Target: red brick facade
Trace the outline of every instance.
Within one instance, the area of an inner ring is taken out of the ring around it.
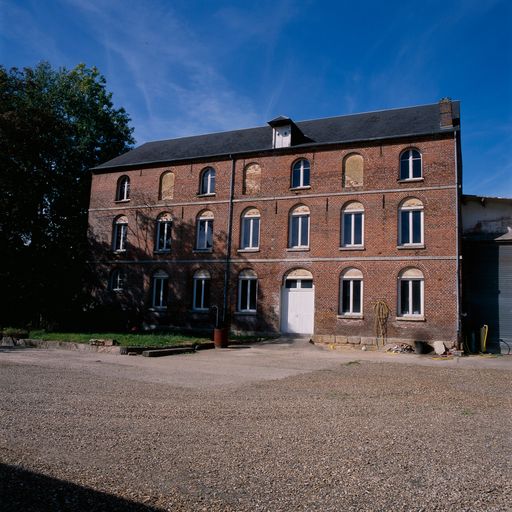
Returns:
[[[458,279],[457,275],[458,213],[457,142],[453,131],[440,135],[314,148],[285,148],[247,156],[121,169],[93,173],[89,218],[91,238],[95,246],[99,283],[98,296],[104,301],[128,300],[142,311],[146,322],[199,328],[211,325],[211,315],[192,311],[193,275],[196,270],[208,270],[211,275],[209,304],[218,306],[222,316],[229,231],[229,213],[232,206],[232,240],[226,314],[233,330],[257,332],[280,332],[281,289],[286,272],[297,268],[309,270],[313,276],[315,304],[314,331],[318,338],[327,341],[371,343],[375,336],[373,303],[380,298],[389,305],[388,335],[389,339],[456,342],[458,329]],[[398,315],[398,275],[409,266],[421,270],[424,278],[424,310],[421,318],[405,319]],[[401,202],[411,196],[423,202],[424,228],[424,248],[398,247],[398,210]],[[363,309],[361,319],[340,317],[340,274],[350,266],[359,269],[363,276]],[[355,200],[364,205],[364,247],[356,249],[340,248],[341,212],[344,205]],[[308,250],[289,250],[288,243],[290,209],[300,204],[310,209],[310,237]],[[238,275],[243,269],[253,269],[258,279],[257,313],[251,315],[237,313]],[[260,211],[260,250],[240,251],[241,215],[250,206]],[[196,218],[205,208],[214,214],[214,242],[212,252],[196,252]],[[164,312],[151,312],[151,274],[158,269],[169,274],[168,306]],[[419,150],[422,157],[422,178],[414,181],[399,181],[400,155],[407,147]],[[350,153],[361,154],[364,164],[363,185],[356,188],[342,187],[342,161]],[[164,254],[155,254],[155,220],[162,212],[169,212],[173,219],[171,252]],[[308,159],[311,166],[310,188],[292,191],[290,183],[291,166],[299,157]],[[128,218],[127,251],[118,255],[112,252],[113,221],[121,214]],[[255,162],[261,167],[261,185],[258,193],[244,194],[244,167]],[[198,196],[200,173],[208,165],[216,170],[215,196]],[[159,201],[160,176],[170,169],[175,175],[173,200]],[[109,272],[115,268],[125,268],[127,281],[122,292],[108,291]],[[117,180],[124,175],[130,177],[130,200],[125,202],[115,202]],[[233,198],[229,192],[234,168]]]

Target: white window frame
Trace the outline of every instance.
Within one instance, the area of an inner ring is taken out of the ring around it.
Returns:
[[[204,312],[209,310],[209,307],[205,307],[205,289],[206,281],[208,281],[212,278],[203,276],[193,276],[193,300],[192,309],[195,311],[200,311]],[[200,283],[201,290],[200,291],[201,296],[200,297],[200,303],[201,307],[196,307],[197,289],[198,283]]]
[[[168,290],[168,282],[169,278],[167,274],[161,273],[156,273],[152,278],[152,307],[157,310],[164,310],[167,308],[168,296],[167,298]],[[159,283],[158,288],[159,286],[159,298],[157,295],[157,283]],[[167,286],[163,286],[165,281],[167,281]],[[157,304],[157,298],[159,299]]]
[[[363,317],[363,299],[364,287],[363,278],[349,277],[342,276],[340,283],[340,296],[339,315],[342,316]],[[354,312],[354,295],[353,291],[354,281],[360,281],[360,297],[359,312]],[[349,285],[349,310],[344,312],[343,291],[343,283],[348,281]]]
[[[243,313],[257,313],[258,293],[258,280],[257,276],[239,276],[238,283],[238,297],[237,306],[238,312]],[[247,300],[245,305],[242,304],[242,281],[248,281]],[[255,309],[250,309],[250,300],[251,290],[254,285],[255,289]]]
[[[171,240],[172,220],[164,219],[157,219],[156,240],[156,252],[171,252],[171,245],[172,241]],[[160,246],[160,237],[162,228],[164,231],[163,236],[164,240],[164,247]],[[168,241],[168,246],[166,245]]]
[[[419,180],[423,179],[423,168],[422,153],[418,149],[410,148],[403,151],[400,156],[400,165],[399,176],[400,181],[410,181]],[[419,154],[420,166],[420,177],[413,177],[413,164],[414,160],[418,160],[419,159],[412,156],[414,151]],[[402,177],[402,162],[403,158],[407,153],[408,169],[408,173],[407,177]]]
[[[215,186],[216,170],[212,167],[206,167],[202,172],[200,178],[200,188],[199,195],[215,195]],[[204,188],[203,185],[206,174],[206,185]]]
[[[261,218],[259,215],[249,216],[247,214],[243,214],[242,219],[241,242],[241,249],[248,250],[257,250],[259,249]],[[254,243],[254,233],[255,235],[254,222],[256,220],[258,221],[257,230],[258,243],[256,246]],[[248,221],[249,227],[249,231],[248,236],[249,244],[244,246],[244,241],[246,233],[246,221]]]
[[[398,228],[399,246],[409,247],[422,246],[424,245],[424,206],[401,206],[399,209],[398,224]],[[414,215],[412,213],[419,210],[420,214],[420,228],[421,242],[412,242],[414,229],[413,222]],[[402,212],[406,212],[409,218],[409,242],[405,242],[402,238]]]
[[[196,250],[201,251],[213,251],[213,227],[214,217],[201,217],[203,216],[197,218],[196,235]],[[204,247],[200,247],[199,241],[200,233],[200,227],[201,223],[205,223],[205,232]],[[208,235],[211,231],[211,247],[207,247]]]
[[[127,176],[123,176],[119,179],[116,194],[116,201],[129,201],[130,199],[129,195],[130,191],[130,178]]]
[[[356,209],[352,210],[348,209],[344,209],[342,213],[342,221],[341,225],[342,231],[341,235],[342,247],[364,247],[365,223],[365,214],[364,209]],[[360,213],[362,214],[361,227],[361,243],[358,244],[354,243],[355,237],[355,218],[354,214],[358,214]],[[345,234],[343,230],[345,226],[345,215],[351,215],[350,239],[350,243],[344,243]]]
[[[120,222],[116,221],[114,224],[113,242],[112,247],[114,252],[119,253],[126,252],[127,238],[128,222]],[[119,240],[119,248],[118,245],[118,238]]]
[[[310,188],[311,176],[311,164],[308,159],[303,158],[293,163],[292,167],[291,182],[291,189]],[[304,184],[304,171],[305,167],[304,164],[306,161],[309,168],[309,183]],[[295,186],[293,185],[294,179],[295,170],[298,165],[301,165],[298,169],[299,175],[299,185]]]
[[[398,315],[396,316],[403,318],[424,318],[424,278],[416,277],[404,277],[400,276],[398,280],[398,308],[397,306]],[[420,313],[415,313],[412,311],[413,307],[413,288],[412,283],[415,281],[420,282]],[[408,282],[408,295],[409,311],[406,313],[402,313],[401,307],[402,297],[402,282]]]
[[[126,281],[126,277],[125,272],[121,269],[114,269],[111,274],[110,279],[110,290],[116,292],[120,292],[124,290]]]
[[[289,220],[289,244],[288,248],[293,249],[309,249],[310,245],[310,213],[297,212],[293,211],[290,215]],[[307,217],[307,245],[301,245],[302,233],[302,224],[303,224],[300,220],[301,217]],[[298,245],[292,245],[293,219],[298,217],[298,235],[297,239]]]

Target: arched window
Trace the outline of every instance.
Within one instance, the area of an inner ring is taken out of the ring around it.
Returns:
[[[114,269],[111,273],[109,282],[109,286],[110,290],[118,292],[122,291],[125,287],[126,280],[126,276],[124,270],[120,269]]]
[[[399,246],[422,246],[424,243],[424,211],[423,204],[418,198],[408,198],[402,202],[399,208],[399,217],[398,221],[399,227]]]
[[[261,168],[259,164],[256,163],[252,163],[247,165],[244,169],[243,194],[248,195],[256,194],[260,192],[261,184]]]
[[[342,223],[341,221],[342,231],[341,237],[342,243],[342,247],[362,247],[364,244],[364,206],[359,202],[350,202],[342,209]]]
[[[167,171],[162,174],[160,180],[160,192],[159,196],[160,200],[172,200],[174,196],[174,192],[175,176],[173,172]]]
[[[346,157],[343,162],[342,183],[342,187],[357,187],[363,185],[364,169],[364,161],[362,156],[358,154],[351,154]]]
[[[158,309],[166,309],[168,302],[168,274],[162,270],[158,270],[153,274],[152,279],[152,288],[151,303],[153,308]]]
[[[260,219],[260,212],[255,208],[251,208],[244,211],[241,220],[241,243],[240,245],[241,249],[252,250],[259,249]]]
[[[215,194],[215,179],[216,173],[215,169],[211,167],[207,167],[202,171],[200,179],[200,186],[199,195]]]
[[[155,242],[155,250],[158,252],[169,252],[171,248],[171,240],[172,222],[172,218],[170,213],[163,213],[158,216],[156,223]]]
[[[293,164],[292,169],[291,184],[291,188],[301,188],[310,186],[310,162],[306,159],[300,159]]]
[[[128,176],[123,176],[119,178],[117,183],[116,196],[116,201],[128,201],[130,196],[130,180]]]
[[[199,250],[211,251],[213,247],[213,228],[214,216],[211,211],[205,210],[199,214],[196,220],[196,249]]]
[[[421,154],[418,150],[414,149],[408,149],[403,151],[400,157],[400,180],[407,180],[418,179],[422,177],[422,158]]]
[[[291,210],[289,218],[289,248],[309,248],[309,237],[310,215],[309,207],[300,204]]]
[[[342,271],[340,282],[340,315],[347,316],[362,316],[363,292],[363,274],[359,269],[353,268],[349,268]]]
[[[127,237],[128,221],[125,216],[120,216],[115,219],[113,227],[112,246],[113,251],[118,252],[122,252],[126,251],[127,241]]]
[[[424,278],[423,274],[419,269],[413,268],[403,270],[399,275],[398,282],[398,315],[404,317],[422,317],[424,313]]]
[[[285,277],[285,283],[284,281],[285,288],[290,289],[300,288],[303,289],[311,289],[313,286],[313,276],[311,272],[305,269],[296,269],[287,273]]]
[[[238,287],[238,312],[255,313],[257,309],[257,288],[258,282],[256,273],[252,270],[244,270],[239,274]]]
[[[205,270],[199,270],[194,273],[193,280],[193,309],[197,311],[208,311],[210,304],[210,281],[211,277],[209,272]]]

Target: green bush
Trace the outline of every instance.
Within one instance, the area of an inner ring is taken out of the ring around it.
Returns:
[[[28,338],[29,334],[28,330],[24,329],[9,327],[2,329],[2,335],[6,337],[11,337],[20,339],[24,338]]]

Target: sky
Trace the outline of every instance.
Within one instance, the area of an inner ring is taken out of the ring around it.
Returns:
[[[389,0],[385,1],[243,0],[0,0],[0,64],[6,67],[32,67],[45,59],[55,67],[72,68],[80,63],[97,67],[106,79],[116,107],[124,107],[131,117],[137,145],[148,141],[258,126],[279,115],[287,115],[295,121],[433,103],[444,97],[460,100],[464,168],[463,193],[507,197],[512,197],[512,0]]]

